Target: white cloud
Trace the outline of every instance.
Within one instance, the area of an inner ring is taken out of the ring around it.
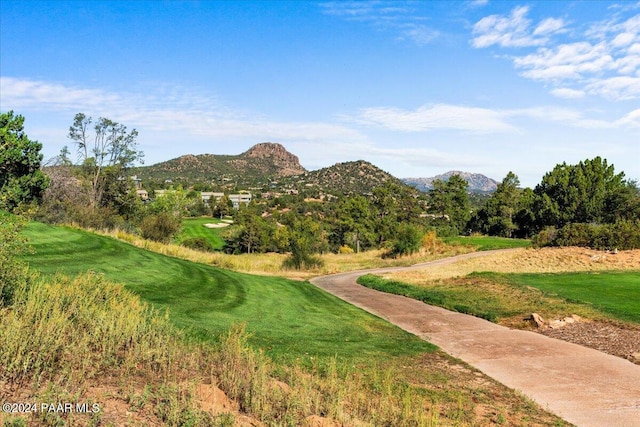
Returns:
[[[637,78],[640,78],[640,15],[622,18],[618,13],[592,25],[584,32],[572,31],[571,36],[582,40],[552,45],[549,35],[569,32],[564,21],[556,18],[546,18],[531,32],[530,21],[526,19],[527,7],[520,7],[513,10],[509,17],[493,15],[484,18],[477,22],[474,28],[472,42],[475,47],[487,47],[495,44],[505,48],[512,47],[536,48],[532,52],[512,57],[515,68],[520,70],[523,77],[552,84],[551,94],[567,98],[583,96],[585,94],[601,96],[611,100],[626,100],[640,98],[640,93]]]
[[[191,135],[211,138],[244,137],[258,140],[269,139],[277,140],[282,139],[319,140],[333,139],[348,140],[363,139],[358,133],[343,126],[318,122],[282,122],[258,116],[252,116],[231,111],[208,98],[183,88],[176,88],[156,86],[157,92],[151,95],[136,93],[111,93],[103,90],[80,88],[53,83],[8,77],[0,77],[0,90],[3,107],[21,111],[54,111],[69,114],[69,122],[75,113],[82,112],[94,116],[104,116],[123,123],[131,127],[147,129],[153,131],[183,131],[185,136]]]
[[[600,95],[613,100],[630,100],[640,97],[640,77],[620,76],[597,80],[594,80],[586,86],[586,90],[591,93]]]
[[[567,88],[557,88],[552,90],[551,89],[551,94],[555,96],[560,98],[571,99],[575,99],[582,98],[586,95],[584,91]]]
[[[636,109],[617,121],[618,124],[622,126],[627,126],[636,128],[640,128],[640,109]]]
[[[540,23],[535,29],[533,33],[534,36],[551,34],[561,32],[564,28],[565,24],[562,19],[551,18],[547,18]]]
[[[377,29],[397,33],[397,40],[409,40],[420,46],[428,44],[435,39],[440,36],[440,32],[423,24],[429,18],[422,15],[417,11],[414,3],[405,1],[332,1],[319,4],[323,13],[341,18],[350,21],[365,22]]]
[[[439,32],[425,26],[421,25],[410,24],[406,26],[407,28],[401,32],[400,40],[407,39],[413,40],[416,44],[421,46],[428,44],[436,38],[440,36]]]
[[[473,46],[477,48],[485,48],[494,45],[498,45],[502,47],[524,47],[544,45],[548,40],[547,36],[561,30],[565,23],[560,19],[549,18],[540,23],[532,32],[531,29],[531,22],[526,16],[529,10],[527,6],[520,6],[513,9],[509,16],[491,15],[483,18],[474,25],[473,31],[474,37],[472,41]]]
[[[599,117],[589,117],[576,110],[551,106],[535,107],[520,109],[493,109],[474,107],[439,104],[420,107],[414,110],[405,110],[393,107],[380,107],[363,109],[354,116],[346,119],[366,126],[394,131],[411,132],[453,131],[470,133],[487,133],[522,132],[515,120],[526,119],[549,123],[558,123],[570,127],[584,129],[612,129],[636,126],[637,113],[633,112],[618,120],[610,120]],[[584,95],[577,91],[567,88],[556,90],[556,96],[569,97],[575,98]]]
[[[391,130],[410,132],[418,132],[436,130],[452,130],[476,132],[501,132],[515,130],[512,126],[504,121],[501,113],[493,110],[482,108],[440,104],[429,106],[423,106],[411,111],[390,107],[377,107],[364,109],[359,112],[354,119],[358,123],[366,125],[380,127]]]
[[[471,7],[481,7],[486,6],[489,2],[489,0],[471,0],[469,3]]]

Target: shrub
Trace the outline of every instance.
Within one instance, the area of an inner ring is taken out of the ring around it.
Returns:
[[[578,246],[604,250],[617,248],[623,250],[636,249],[640,248],[640,220],[631,221],[629,220],[623,220],[612,224],[600,224],[570,223],[558,230],[552,227],[541,231],[533,240],[535,246]]]
[[[26,251],[26,241],[19,233],[25,222],[22,218],[0,210],[0,307],[4,306],[8,306],[12,304],[16,288],[22,286],[26,286],[34,280],[35,274],[29,272],[27,266],[23,263],[17,260],[16,256]]]
[[[570,223],[558,230],[556,238],[553,241],[553,245],[560,246],[570,246],[593,247],[594,239],[598,234],[600,226],[582,223]]]
[[[419,250],[422,242],[422,231],[417,227],[410,224],[401,224],[398,228],[396,239],[393,241],[393,245],[391,249],[391,256],[395,257],[400,256],[413,254]]]
[[[532,239],[532,243],[534,247],[540,247],[551,246],[555,240],[557,236],[558,232],[556,228],[552,226],[550,226],[541,231],[536,235]]]
[[[162,212],[156,215],[151,215],[144,218],[141,225],[141,233],[144,238],[164,243],[170,242],[175,235],[180,231],[181,224],[179,219],[167,213]]]
[[[212,252],[214,250],[212,245],[206,238],[202,237],[196,237],[192,238],[189,238],[182,241],[180,245],[196,250],[208,252]]]
[[[338,253],[343,254],[350,254],[354,253],[354,251],[350,246],[344,245],[338,249]]]

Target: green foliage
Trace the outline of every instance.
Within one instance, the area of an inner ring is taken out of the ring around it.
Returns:
[[[0,209],[13,210],[20,205],[39,201],[49,184],[49,179],[40,169],[43,156],[41,153],[42,145],[36,141],[30,140],[24,131],[24,117],[20,115],[14,116],[13,110],[8,112],[0,114]]]
[[[0,210],[0,307],[13,305],[14,295],[17,288],[25,287],[34,280],[34,276],[30,274],[25,264],[19,261],[18,256],[27,252],[26,239],[19,233],[25,224],[25,220],[15,215]]]
[[[83,178],[87,181],[90,189],[90,201],[92,206],[109,206],[112,199],[123,193],[122,184],[117,182],[136,161],[142,161],[144,154],[138,149],[136,140],[139,133],[134,129],[128,133],[126,126],[105,118],[100,117],[91,131],[92,118],[82,113],[75,114],[73,123],[70,127],[68,136],[76,146]],[[125,192],[131,191],[131,187],[127,184]]]
[[[583,161],[575,165],[560,164],[544,176],[541,183],[534,190],[536,197],[534,209],[536,213],[536,226],[541,229],[547,226],[562,227],[569,223],[612,223],[619,219],[632,219],[637,218],[640,212],[629,209],[638,195],[638,191],[633,183],[624,180],[624,173],[615,174],[613,165],[608,165],[607,160],[597,157]]]
[[[284,268],[307,269],[323,266],[323,260],[313,254],[322,252],[326,248],[326,244],[320,224],[314,221],[309,217],[304,217],[301,219],[295,219],[291,226],[289,241],[289,247],[291,254],[283,263]]]
[[[396,237],[393,242],[390,254],[391,256],[395,257],[413,254],[419,250],[422,244],[423,231],[418,227],[407,223],[403,223],[398,226]]]
[[[189,238],[182,240],[180,244],[183,246],[193,249],[206,252],[210,252],[214,250],[214,249],[210,242],[206,238],[202,237],[192,237],[194,238]]]
[[[143,220],[140,226],[142,236],[146,239],[167,243],[171,241],[180,230],[181,224],[180,219],[164,212],[158,213],[160,214],[146,216]]]
[[[519,178],[510,171],[500,184],[499,182],[496,190],[487,201],[484,208],[478,213],[480,230],[488,235],[504,237],[512,237],[519,228],[515,219],[521,207],[521,196],[522,190],[519,189]]]
[[[371,248],[376,242],[376,238],[374,231],[375,214],[372,206],[369,200],[363,196],[359,195],[350,197],[343,197],[338,200],[334,207],[334,221],[333,228],[330,239],[334,248],[348,245],[357,252]]]
[[[441,223],[450,225],[455,228],[460,233],[464,232],[471,217],[470,210],[470,204],[467,191],[468,183],[459,175],[453,175],[447,181],[435,180],[433,183],[433,188],[429,193],[429,210],[439,218]]]
[[[627,250],[640,248],[640,220],[630,221],[621,220],[611,224],[599,224],[569,223],[559,229],[552,228],[548,228],[539,233],[536,237],[535,242],[536,246],[578,246],[604,250],[614,249]]]

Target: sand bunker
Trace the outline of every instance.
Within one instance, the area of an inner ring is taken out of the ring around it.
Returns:
[[[230,225],[229,223],[207,223],[203,225],[208,228],[222,228],[226,227]]]

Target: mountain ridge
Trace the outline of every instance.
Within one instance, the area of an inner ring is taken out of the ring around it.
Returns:
[[[426,192],[433,188],[433,181],[438,180],[447,181],[452,175],[460,175],[469,184],[468,191],[473,192],[490,193],[496,190],[498,182],[497,181],[482,174],[453,170],[432,177],[414,178],[402,178],[402,181],[406,184],[414,187],[421,191]]]
[[[434,179],[446,179],[455,173],[459,174],[470,182],[470,191],[489,192],[495,190],[495,181],[483,175],[457,171],[453,171],[431,178],[411,178],[399,179],[369,162],[364,160],[339,162],[331,166],[311,171],[307,170],[301,165],[297,156],[291,153],[280,143],[264,142],[254,145],[238,155],[188,154],[149,166],[135,168],[131,171],[144,181],[155,181],[157,186],[169,183],[175,185],[192,186],[196,184],[203,188],[212,188],[224,190],[239,189],[249,189],[273,191],[283,190],[289,192],[321,194],[370,194],[374,188],[388,182],[400,185],[407,185],[422,191],[427,191]]]

